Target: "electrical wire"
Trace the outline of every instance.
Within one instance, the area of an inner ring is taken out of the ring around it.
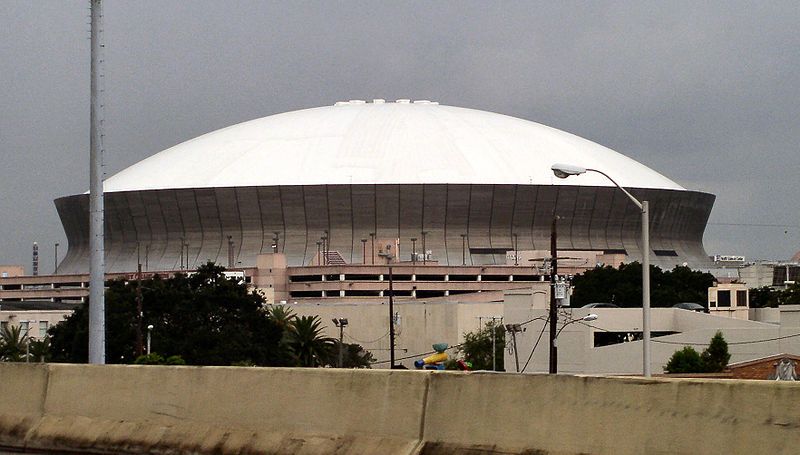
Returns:
[[[352,340],[362,344],[370,344],[375,343],[387,337],[387,336],[391,333],[387,331],[385,334],[378,338],[374,340],[369,341],[361,340],[357,339],[346,333],[344,333],[344,336]]]
[[[708,225],[733,226],[761,227],[783,227],[800,228],[800,225],[792,224],[780,224],[758,223],[738,223],[716,222],[709,222]]]
[[[433,350],[427,352],[395,358],[395,361],[408,360],[406,359],[417,358],[427,356],[435,353],[438,351]],[[392,360],[390,359],[386,360],[373,362],[373,365],[388,363]],[[451,346],[446,350],[456,349],[460,348],[465,343],[460,344]]]
[[[727,342],[728,345],[742,345],[755,344],[797,337],[800,337],[800,333],[798,333],[776,337],[756,340],[739,341]],[[710,342],[681,342],[664,340],[660,340],[656,338],[651,338],[651,342],[665,344],[687,346],[685,345],[704,346],[709,346]],[[582,322],[578,322],[581,324],[594,329],[611,333],[613,331]]]
[[[776,341],[784,339],[796,337],[800,336],[800,332],[795,334],[788,335],[765,339],[756,340],[752,340],[733,342],[727,342],[728,345],[741,345],[756,344],[765,342]],[[688,343],[684,343],[662,340],[653,339],[652,341],[658,343],[676,345],[686,345],[707,346],[711,344],[709,342],[703,343],[694,343],[696,342]]]
[[[549,321],[549,315],[548,317],[544,323],[541,331],[530,353],[528,358],[525,363],[522,369],[523,373],[525,371],[529,363],[532,358],[533,354],[541,339],[546,328],[547,328]],[[531,322],[533,321],[528,321]]]

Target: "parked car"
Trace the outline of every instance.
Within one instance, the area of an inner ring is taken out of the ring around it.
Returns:
[[[612,303],[608,303],[599,302],[595,303],[590,303],[583,306],[580,308],[620,308],[619,306]]]
[[[697,303],[687,302],[682,302],[674,305],[673,304],[673,308],[678,308],[692,311],[701,312],[707,312],[706,308],[702,305]]]

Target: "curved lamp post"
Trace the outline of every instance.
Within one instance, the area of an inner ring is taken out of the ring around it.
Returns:
[[[565,327],[571,324],[579,322],[587,322],[594,321],[598,319],[598,315],[593,313],[588,315],[581,318],[575,319],[570,320],[563,324],[561,328],[557,330],[556,336],[556,340]]]
[[[639,201],[628,191],[619,185],[615,180],[605,173],[599,170],[587,168],[566,164],[554,164],[551,168],[556,177],[564,179],[573,175],[579,175],[588,172],[594,172],[603,175],[625,194],[641,211],[642,221],[642,279],[643,287],[642,291],[643,303],[643,374],[646,378],[651,376],[651,369],[650,362],[651,354],[650,345],[651,341],[650,330],[650,274],[649,253],[650,249],[649,242],[649,205],[648,201]]]

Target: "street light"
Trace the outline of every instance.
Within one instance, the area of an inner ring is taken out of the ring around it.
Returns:
[[[151,352],[151,333],[154,327],[151,323],[150,325],[147,326],[148,333],[147,331],[147,354],[149,355]]]
[[[516,334],[524,331],[525,329],[521,327],[521,324],[505,324],[506,331],[512,335],[512,339],[515,358],[516,373],[519,373],[519,360],[518,355],[516,338]]]
[[[563,324],[561,328],[557,331],[556,336],[556,340],[565,327],[571,324],[579,322],[587,322],[594,321],[598,319],[598,314],[590,314],[581,318],[570,320]]]
[[[343,333],[344,327],[348,325],[348,318],[334,318],[332,320],[335,326],[339,328],[340,330],[339,344],[339,348],[338,367],[341,368],[343,367]]]
[[[599,170],[587,168],[566,164],[554,164],[551,169],[556,177],[562,178],[566,178],[573,175],[579,175],[588,172],[596,172],[606,177],[618,188],[641,210],[642,222],[642,279],[643,287],[642,291],[643,303],[643,373],[646,378],[651,376],[650,356],[651,351],[650,316],[650,282],[649,257],[650,253],[649,238],[649,202],[645,200],[640,202],[628,191],[619,185],[615,180],[605,173]]]

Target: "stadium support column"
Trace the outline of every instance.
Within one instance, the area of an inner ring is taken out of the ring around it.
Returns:
[[[90,223],[90,284],[89,333],[88,360],[93,364],[105,364],[105,317],[104,284],[105,274],[104,251],[103,157],[102,135],[102,91],[100,86],[101,76],[102,52],[103,46],[100,41],[103,15],[102,10],[102,0],[91,0],[90,67]]]

